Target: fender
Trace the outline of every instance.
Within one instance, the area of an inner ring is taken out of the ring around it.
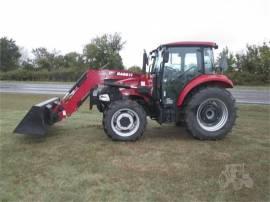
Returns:
[[[227,88],[233,88],[233,83],[227,76],[223,75],[218,75],[214,74],[210,75],[209,74],[207,75],[201,75],[197,77],[192,80],[183,88],[178,97],[177,104],[178,107],[181,107],[187,95],[195,88],[201,85],[208,84],[220,85],[221,86]]]

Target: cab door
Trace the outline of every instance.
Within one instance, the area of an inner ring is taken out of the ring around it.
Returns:
[[[152,74],[153,78],[153,92],[152,96],[153,98],[156,102],[157,103],[161,101],[162,87],[162,65],[163,60],[161,51],[157,51],[155,57],[153,66],[151,74]]]
[[[203,73],[202,62],[202,53],[203,49],[199,47],[168,47],[169,57],[168,62],[164,64],[163,72],[162,87],[162,95],[161,95],[164,106],[175,106],[179,93],[186,84],[191,80],[199,75]]]

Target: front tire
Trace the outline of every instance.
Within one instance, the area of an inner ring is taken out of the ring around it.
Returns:
[[[147,123],[146,114],[144,110],[137,102],[130,100],[119,100],[110,104],[104,113],[103,120],[103,124],[104,130],[108,137],[114,140],[127,141],[134,141],[138,139],[142,136],[145,129]]]
[[[231,130],[235,122],[236,117],[236,113],[235,100],[232,96],[230,92],[223,88],[215,87],[207,87],[200,90],[193,95],[187,104],[185,115],[185,119],[187,130],[191,133],[193,137],[203,140],[215,140],[224,138]]]

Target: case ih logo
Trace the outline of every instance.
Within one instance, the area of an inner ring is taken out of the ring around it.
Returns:
[[[117,72],[116,75],[118,76],[122,76],[131,77],[134,75],[132,73],[122,72]]]

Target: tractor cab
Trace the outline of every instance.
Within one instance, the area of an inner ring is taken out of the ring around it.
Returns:
[[[160,46],[156,49],[150,52],[150,60],[149,71],[153,78],[153,98],[158,101],[159,106],[155,106],[158,108],[159,116],[158,120],[160,123],[167,122],[173,122],[175,115],[179,93],[189,82],[200,75],[205,74],[214,74],[214,63],[213,48],[217,48],[217,45],[215,43],[207,42],[179,42],[166,44]]]

